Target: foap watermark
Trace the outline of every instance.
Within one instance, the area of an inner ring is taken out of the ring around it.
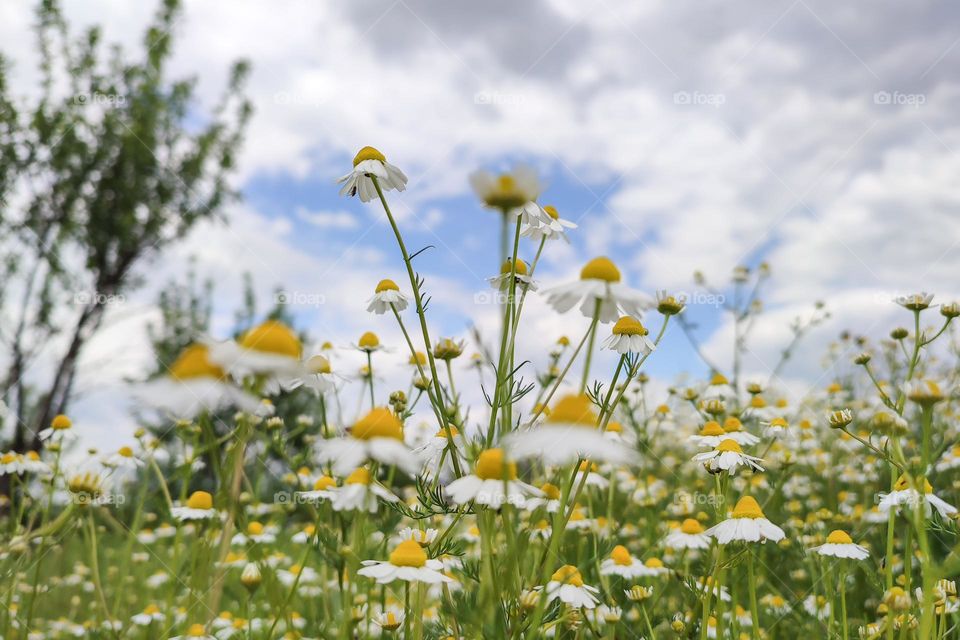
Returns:
[[[480,291],[474,294],[474,303],[478,305],[503,305],[508,303],[511,299],[509,291],[504,291],[491,289],[491,290]],[[522,291],[518,288],[517,292],[513,298],[518,301],[522,295]]]
[[[294,290],[290,291],[279,291],[275,293],[275,303],[279,305],[286,305],[306,307],[312,306],[317,307],[327,304],[325,295],[315,292],[309,292]]]
[[[677,105],[708,106],[718,108],[726,103],[726,99],[725,94],[719,93],[710,93],[698,91],[678,91],[673,94],[673,102]]]
[[[514,107],[526,104],[527,100],[524,94],[486,90],[478,92],[474,96],[474,102],[479,105],[500,106]]]
[[[126,504],[126,496],[121,493],[102,493],[94,495],[88,493],[80,492],[80,493],[70,493],[70,499],[72,503],[78,506],[97,506],[110,505],[121,506]]]
[[[126,302],[126,297],[121,294],[110,294],[93,291],[76,291],[73,295],[72,300],[73,304],[84,306],[92,305],[97,306],[114,306],[122,304]]]
[[[726,303],[726,297],[724,294],[704,291],[684,292],[680,291],[673,296],[687,307],[694,306],[709,306],[715,308],[720,308]]]
[[[877,105],[888,106],[908,106],[917,109],[926,103],[926,95],[921,93],[908,93],[897,91],[879,91],[873,94],[873,102]]]
[[[73,100],[75,104],[83,106],[94,105],[112,107],[121,106],[126,104],[126,96],[122,94],[112,94],[106,93],[95,92],[91,93],[79,93],[74,95]]]
[[[681,490],[675,493],[673,499],[674,504],[687,507],[688,511],[693,511],[699,508],[706,507],[722,507],[725,502],[724,496],[711,493],[707,493],[695,492],[693,493]]]

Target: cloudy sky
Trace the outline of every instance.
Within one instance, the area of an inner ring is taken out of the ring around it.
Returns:
[[[504,169],[520,161],[537,167],[548,186],[541,199],[580,225],[568,246],[552,244],[538,276],[546,286],[571,279],[587,259],[606,253],[619,263],[629,284],[645,290],[694,291],[691,274],[698,269],[722,283],[735,265],[769,261],[774,273],[763,295],[768,306],[749,343],[748,370],[768,376],[795,318],[822,298],[833,314],[781,378],[795,393],[830,380],[819,362],[827,343],[843,329],[879,336],[900,320],[891,296],[924,288],[947,300],[957,293],[960,244],[960,124],[955,107],[960,96],[960,8],[953,2],[718,1],[503,0],[371,0],[262,2],[190,0],[175,30],[175,74],[199,77],[199,115],[216,100],[231,60],[245,56],[254,66],[249,92],[255,107],[237,181],[246,199],[229,209],[229,225],[207,225],[150,265],[150,283],[112,316],[110,338],[97,340],[84,355],[82,412],[104,432],[128,428],[119,382],[149,361],[144,332],[157,286],[183,272],[188,256],[196,256],[198,272],[217,281],[217,332],[228,333],[239,297],[241,272],[250,271],[264,299],[280,284],[292,295],[299,320],[316,338],[345,346],[369,328],[399,347],[399,336],[389,321],[364,314],[364,302],[378,278],[403,276],[397,252],[379,208],[338,197],[334,179],[347,171],[358,147],[374,144],[410,176],[409,190],[391,198],[412,247],[435,246],[416,261],[427,281],[436,333],[463,337],[470,322],[492,332],[498,313],[481,293],[496,266],[497,222],[471,195],[466,176],[475,168]],[[74,25],[101,23],[109,39],[134,47],[152,10],[147,1],[71,0],[65,10]],[[36,84],[30,2],[0,7],[0,46],[15,62],[13,86],[27,92]],[[523,341],[536,363],[559,334],[580,335],[583,319],[557,316],[538,302],[531,304]],[[730,364],[731,327],[712,305],[690,309],[706,354],[721,366]],[[705,370],[680,331],[672,331],[649,367],[663,381]],[[341,366],[355,366],[345,349]]]

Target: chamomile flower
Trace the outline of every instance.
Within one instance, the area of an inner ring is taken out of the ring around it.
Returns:
[[[104,465],[111,468],[123,470],[135,470],[143,466],[144,462],[136,457],[132,448],[128,446],[124,446],[119,448],[116,452],[108,456],[104,461]]]
[[[49,465],[41,459],[40,455],[36,451],[30,450],[21,456],[20,464],[24,472],[45,475],[50,474],[52,471]]]
[[[434,584],[444,582],[453,582],[453,579],[443,573],[443,564],[439,560],[429,559],[420,544],[415,541],[408,539],[397,545],[391,553],[387,561],[366,560],[362,562],[363,567],[356,572],[359,575],[375,579],[378,584],[387,584],[397,580]]]
[[[736,504],[730,518],[708,529],[705,534],[716,539],[719,544],[727,544],[738,541],[750,542],[781,541],[785,536],[783,530],[766,519],[760,506],[755,499],[750,496],[742,496]]]
[[[594,608],[600,603],[596,596],[600,591],[595,587],[585,584],[578,569],[572,565],[564,565],[554,572],[545,588],[548,602],[558,599],[562,602],[576,609],[582,608],[589,609]]]
[[[408,299],[404,294],[400,292],[399,288],[393,280],[388,279],[384,279],[377,284],[374,294],[368,301],[367,311],[375,314],[380,315],[392,310],[399,312],[404,310],[408,305]]]
[[[0,476],[5,475],[20,475],[25,471],[23,461],[23,456],[15,452],[4,452],[0,458]]]
[[[141,613],[135,614],[130,621],[139,626],[148,626],[155,622],[162,622],[165,620],[165,616],[156,604],[149,604]]]
[[[506,292],[510,290],[510,276],[512,272],[514,273],[515,285],[516,289],[520,291],[527,289],[537,291],[537,284],[529,274],[529,268],[525,261],[518,258],[514,269],[512,258],[505,261],[501,267],[499,275],[487,279],[493,288]]]
[[[663,545],[668,548],[680,550],[687,549],[707,549],[710,545],[710,539],[700,522],[692,518],[686,518],[679,527],[675,529],[664,538]]]
[[[499,508],[504,502],[523,509],[529,496],[542,496],[540,490],[517,479],[516,464],[505,460],[503,449],[487,449],[478,455],[473,474],[468,474],[451,482],[445,489],[446,493],[455,504],[462,504],[473,501],[477,504]]]
[[[834,530],[828,536],[824,544],[811,548],[810,551],[825,556],[863,560],[869,557],[869,551],[864,547],[854,543],[849,534],[842,530]]]
[[[605,323],[613,322],[622,315],[641,316],[644,310],[653,306],[654,302],[650,297],[638,291],[631,289],[622,283],[620,270],[609,258],[599,257],[590,261],[582,268],[579,281],[554,287],[543,291],[548,303],[556,312],[565,313],[580,303],[580,312],[589,319],[597,315],[600,322]]]
[[[577,228],[575,223],[560,218],[559,213],[555,207],[550,205],[542,207],[533,202],[524,205],[524,210],[536,208],[525,216],[521,214],[521,235],[537,242],[546,239],[562,239],[569,242],[565,230]]]
[[[826,620],[830,617],[831,607],[831,603],[823,596],[809,595],[803,602],[803,608],[808,614],[822,620]]]
[[[734,416],[728,416],[724,422],[723,427],[727,438],[732,439],[742,446],[748,446],[756,444],[760,439],[756,436],[748,432],[743,430],[743,426],[740,420]]]
[[[460,432],[455,426],[449,424],[446,428],[439,429],[430,437],[426,438],[421,445],[413,449],[413,453],[422,461],[422,473],[431,479],[439,473],[453,473],[453,457],[455,456],[458,462],[463,467],[466,463],[457,445],[457,439],[461,437]],[[450,446],[450,439],[453,439],[453,447]],[[449,428],[450,438],[447,433]]]
[[[782,417],[776,417],[766,422],[761,422],[761,426],[765,427],[763,432],[766,437],[771,438],[779,436],[788,430],[788,421]]]
[[[251,374],[262,374],[272,378],[296,378],[304,372],[301,360],[302,346],[300,339],[292,329],[278,320],[268,320],[243,334],[238,341],[229,341],[212,344],[209,348],[209,358],[215,364],[242,375]]]
[[[908,478],[902,474],[895,484],[894,491],[888,494],[880,493],[877,507],[881,512],[888,513],[892,509],[898,509],[902,505],[913,507],[921,500],[919,493],[911,487]],[[957,513],[958,509],[935,495],[929,482],[925,480],[922,500],[925,504],[925,509],[928,515],[934,507],[943,518],[949,517]]]
[[[218,517],[218,512],[213,505],[213,498],[211,494],[205,491],[195,491],[189,497],[185,505],[180,506],[176,506],[171,509],[171,515],[176,519],[182,522],[197,520],[206,520]]]
[[[641,562],[632,556],[627,548],[622,545],[617,545],[613,549],[609,557],[601,562],[600,571],[600,575],[616,575],[626,579],[633,579],[644,576],[650,575],[646,566]]]
[[[696,455],[693,460],[703,463],[709,472],[727,471],[732,475],[736,473],[736,469],[741,466],[757,471],[764,471],[763,467],[759,464],[762,460],[756,457],[745,454],[739,444],[728,436],[718,444],[714,450]]]
[[[944,452],[944,453],[935,465],[935,469],[940,472],[960,467],[960,445],[956,445]]]
[[[245,533],[238,533],[232,538],[231,543],[235,545],[244,545],[248,543],[263,544],[271,544],[276,542],[275,528],[269,527],[265,527],[261,522],[253,521],[248,523]]]
[[[217,640],[216,637],[207,633],[203,624],[192,624],[188,629],[185,635],[172,636],[169,640]]]
[[[637,319],[631,316],[622,316],[613,326],[611,335],[603,343],[604,347],[622,354],[630,353],[647,355],[656,348],[655,344],[647,337],[649,332]]]
[[[436,529],[431,528],[425,529],[415,529],[410,527],[406,527],[398,532],[398,536],[401,541],[412,540],[422,546],[427,546],[433,542],[437,537],[440,532]]]
[[[378,150],[369,146],[364,146],[356,155],[353,160],[353,170],[336,181],[343,184],[339,195],[349,197],[358,196],[362,202],[368,202],[378,197],[373,178],[377,179],[382,191],[396,190],[403,192],[406,188],[407,176],[398,168],[387,161],[384,155]]]
[[[699,433],[688,436],[687,441],[692,444],[699,447],[716,448],[726,437],[726,433],[722,426],[717,422],[712,420],[706,422]]]
[[[589,398],[584,394],[565,396],[559,400],[541,425],[512,433],[506,439],[505,446],[516,459],[539,457],[547,465],[564,465],[582,458],[595,462],[606,462],[617,465],[635,462],[639,458],[637,453],[604,436],[597,428],[598,417]]]
[[[531,511],[539,508],[544,507],[548,513],[554,513],[559,509],[561,493],[560,488],[551,483],[545,483],[539,488],[543,496],[529,498],[526,502],[526,508]]]
[[[315,481],[311,490],[307,491],[298,491],[297,494],[301,499],[313,502],[319,502],[327,500],[331,500],[334,496],[337,485],[335,479],[325,475],[320,477]]]
[[[40,440],[44,441],[52,439],[58,441],[75,439],[77,436],[76,432],[72,430],[72,422],[66,415],[60,414],[53,418],[49,427],[40,431],[39,436]]]
[[[389,502],[398,502],[399,498],[382,485],[374,480],[370,472],[366,468],[360,467],[347,476],[342,487],[336,489],[331,502],[334,511],[345,511],[364,510],[370,513],[376,513],[378,506],[378,500],[383,500]]]
[[[285,385],[286,390],[292,390],[302,387],[311,389],[321,395],[336,388],[336,380],[329,359],[322,355],[317,354],[309,358],[303,363],[301,375],[288,381]]]
[[[362,334],[354,347],[358,350],[369,354],[384,349],[384,348],[375,332],[367,331]]]
[[[516,167],[510,172],[502,174],[496,176],[485,170],[477,170],[469,176],[469,181],[477,196],[489,207],[508,212],[521,207],[528,202],[535,201],[539,195],[541,188],[540,182],[535,171],[529,167],[521,165]]]
[[[420,466],[418,458],[405,444],[402,423],[389,408],[379,407],[372,410],[353,425],[347,437],[322,440],[317,442],[318,454],[317,460],[321,464],[332,463],[333,472],[338,475],[344,475],[367,460],[375,460],[386,465],[393,465],[412,475],[416,474]]]
[[[710,381],[702,391],[699,396],[705,400],[717,399],[722,400],[736,397],[736,392],[725,376],[719,373],[714,373]]]
[[[893,298],[893,302],[909,310],[916,311],[920,311],[926,309],[931,305],[934,295],[926,292],[921,292],[913,294],[905,295],[900,295]]]

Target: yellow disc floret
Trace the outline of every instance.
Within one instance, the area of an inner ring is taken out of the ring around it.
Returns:
[[[513,261],[509,259],[503,263],[500,270],[501,274],[509,274],[513,271],[517,275],[527,275],[528,271],[528,266],[524,261],[518,258],[516,262],[515,272],[513,265]]]
[[[55,430],[65,430],[70,429],[72,425],[72,422],[66,415],[60,414],[53,418],[51,424],[51,428]]]
[[[187,501],[187,507],[192,509],[205,510],[209,510],[213,508],[213,499],[211,494],[205,491],[194,491],[189,497]]]
[[[833,530],[828,536],[826,542],[829,544],[852,544],[853,542],[852,538],[844,530]]]
[[[319,478],[314,482],[313,486],[313,490],[319,491],[328,489],[336,486],[336,480],[329,476],[325,475]]]
[[[622,545],[615,546],[610,555],[615,564],[622,566],[629,566],[633,564],[633,559],[627,548]]]
[[[360,484],[361,485],[369,485],[372,479],[369,470],[363,467],[361,467],[354,470],[345,480],[345,484],[350,485]]]
[[[401,542],[391,553],[389,557],[389,562],[395,566],[414,567],[422,567],[426,564],[427,556],[420,545],[412,539]]]
[[[187,347],[178,357],[171,366],[169,370],[170,376],[178,380],[182,380],[198,378],[207,378],[222,379],[226,374],[224,370],[211,362],[208,357],[209,351],[207,346],[195,344]]]
[[[391,438],[403,441],[403,428],[400,421],[393,412],[386,408],[379,407],[372,410],[352,426],[351,435],[356,439],[369,440],[373,438]]]
[[[359,150],[353,161],[353,166],[355,167],[364,161],[371,160],[377,160],[383,163],[386,163],[386,158],[380,151],[373,147],[369,146],[365,146]]]
[[[504,463],[504,453],[502,449],[489,449],[480,453],[477,459],[475,467],[475,475],[484,480],[500,480],[505,478],[512,480],[517,477],[516,464],[511,462],[509,463]]]
[[[543,210],[553,219],[555,220],[559,219],[559,214],[557,210],[554,206],[550,205],[545,205],[547,206],[543,206]]]
[[[741,446],[733,439],[726,439],[721,441],[716,448],[717,451],[722,452],[728,452],[743,453]]]
[[[376,285],[375,293],[380,293],[386,291],[399,291],[399,287],[393,280],[387,279],[383,279]]]
[[[613,335],[626,335],[633,336],[637,335],[644,336],[649,334],[648,330],[635,318],[631,316],[623,316],[615,323],[612,329]]]
[[[750,496],[742,496],[738,501],[735,506],[733,513],[733,518],[749,518],[756,519],[765,517],[763,512],[760,506],[754,498]]]
[[[362,334],[358,342],[358,346],[362,349],[367,350],[377,349],[380,345],[379,337],[374,333],[369,331]]]
[[[547,419],[547,423],[560,424],[569,424],[588,427],[594,427],[597,422],[597,417],[589,397],[585,394],[570,394],[560,399],[551,411]]]
[[[694,535],[703,533],[704,530],[701,524],[698,520],[691,518],[687,518],[682,522],[680,529],[683,534]]]
[[[620,272],[616,265],[607,257],[598,257],[590,261],[582,268],[580,276],[582,280],[593,279],[608,282],[618,282],[622,279]]]
[[[704,425],[699,435],[702,436],[721,436],[726,433],[719,423],[715,421],[707,421]]]
[[[551,575],[551,581],[577,586],[583,586],[583,582],[582,577],[578,569],[572,565],[564,565]]]
[[[301,342],[293,331],[283,323],[275,320],[269,320],[245,333],[239,342],[242,347],[249,350],[295,358],[300,358],[302,350]]]

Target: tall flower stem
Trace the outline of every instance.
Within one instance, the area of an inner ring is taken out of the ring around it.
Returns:
[[[756,582],[754,560],[754,551],[750,550],[747,554],[748,574],[748,582],[752,622],[751,631],[753,640],[759,640],[759,634],[760,630],[759,623],[759,612],[756,591]]]
[[[368,365],[368,373],[369,389],[371,406],[371,410],[376,407],[374,385],[374,373],[372,363],[372,351],[367,349],[366,353]]]

